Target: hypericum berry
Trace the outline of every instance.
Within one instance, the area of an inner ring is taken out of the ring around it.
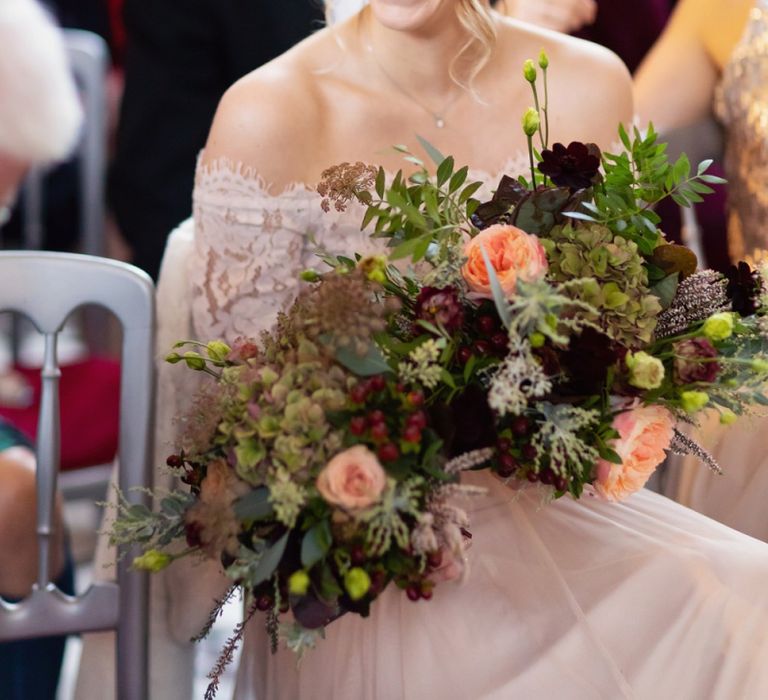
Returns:
[[[532,471],[529,471],[526,475],[526,477],[529,482],[534,483],[538,481],[539,480],[539,476],[536,472]]]
[[[368,393],[367,387],[363,384],[356,384],[350,391],[350,397],[353,402],[361,404],[367,399]]]
[[[350,552],[350,557],[351,561],[354,566],[360,566],[365,562],[367,558],[364,549],[361,545],[355,545]]]
[[[426,600],[430,600],[433,596],[433,586],[429,584],[422,586],[420,593],[422,599]]]
[[[408,416],[406,420],[407,425],[415,427],[422,430],[427,426],[427,419],[426,414],[422,411],[418,411]]]
[[[555,488],[559,491],[568,491],[568,480],[562,476],[558,476],[555,480]]]
[[[272,599],[269,595],[263,594],[258,597],[256,601],[256,606],[258,610],[263,612],[268,610],[272,607],[273,603]]]
[[[540,476],[540,480],[543,484],[548,485],[553,485],[555,481],[555,475],[550,469],[546,469],[541,472]]]
[[[476,353],[482,356],[489,355],[492,349],[490,343],[484,340],[478,340],[474,342],[473,347]]]
[[[183,466],[183,459],[177,453],[172,455],[168,456],[166,462],[168,467],[174,468],[178,468]]]
[[[406,594],[409,600],[416,602],[422,597],[422,594],[419,586],[415,584],[410,584],[406,589]]]
[[[458,361],[462,364],[466,364],[472,356],[472,351],[468,346],[463,346],[458,349],[457,353],[457,357]]]
[[[405,428],[403,435],[403,439],[408,442],[417,443],[421,441],[421,429],[414,425],[410,425]]]
[[[443,561],[443,554],[441,550],[434,550],[427,555],[427,562],[430,568],[436,569],[440,567]]]
[[[485,335],[492,335],[498,328],[497,321],[492,316],[486,315],[477,316],[476,322],[476,326],[479,331]]]
[[[350,432],[354,435],[362,435],[365,431],[367,427],[367,422],[364,416],[355,416],[350,419]]]
[[[497,350],[500,351],[507,350],[509,343],[509,339],[506,333],[498,332],[493,334],[490,338],[491,345]]]
[[[375,375],[368,380],[368,386],[370,390],[378,392],[384,390],[386,386],[386,381],[382,375]]]
[[[507,438],[502,437],[498,439],[497,443],[497,447],[500,452],[508,452],[511,448],[511,441]]]
[[[397,447],[394,443],[383,443],[378,449],[378,456],[381,461],[393,461],[399,458],[399,451]]]
[[[512,432],[519,437],[524,437],[529,433],[531,425],[530,420],[524,416],[518,416],[513,419],[511,426]]]
[[[377,409],[372,411],[368,415],[368,420],[371,426],[381,423],[384,423],[385,419],[385,415],[382,411]]]
[[[420,407],[424,402],[424,394],[420,391],[413,391],[408,393],[407,398],[408,403],[415,408]]]
[[[279,611],[281,613],[287,613],[289,609],[289,602],[287,599],[283,599],[280,604]]]
[[[500,476],[505,478],[513,475],[518,469],[519,465],[516,459],[510,453],[503,453],[498,457],[499,464],[499,468],[497,471]]]
[[[372,425],[370,429],[370,433],[373,440],[378,441],[385,440],[388,436],[389,432],[388,428],[386,424],[382,422],[377,422]]]
[[[530,444],[525,444],[521,449],[521,453],[524,459],[528,461],[532,461],[536,459],[538,453],[535,447]]]

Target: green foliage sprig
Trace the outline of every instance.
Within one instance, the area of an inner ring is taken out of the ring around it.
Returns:
[[[632,139],[622,124],[619,128],[619,135],[626,152],[620,154],[602,153],[602,163],[604,175],[603,182],[595,188],[593,201],[582,202],[582,211],[568,212],[564,216],[608,226],[614,233],[637,244],[641,253],[648,256],[664,241],[658,227],[661,220],[653,207],[670,196],[678,205],[687,207],[702,201],[701,195],[714,192],[709,185],[724,183],[723,179],[707,172],[712,163],[711,159],[702,161],[692,175],[690,161],[684,153],[671,163],[666,152],[667,145],[658,141],[658,135],[651,123],[645,136],[635,126]]]

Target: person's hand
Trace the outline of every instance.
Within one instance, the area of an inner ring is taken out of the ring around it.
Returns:
[[[565,33],[573,32],[594,22],[597,11],[597,5],[596,0],[506,0],[506,14],[513,18]],[[502,4],[501,9],[505,9]]]

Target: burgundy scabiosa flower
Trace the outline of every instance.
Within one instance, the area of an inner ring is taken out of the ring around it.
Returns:
[[[732,304],[733,311],[737,312],[743,317],[754,314],[758,308],[761,291],[761,282],[759,274],[750,267],[748,263],[742,261],[731,267],[726,274],[728,281],[726,293]]]
[[[457,290],[450,286],[441,288],[431,287],[423,287],[416,300],[415,313],[415,319],[423,320],[438,326],[442,326],[448,332],[454,332],[460,329],[464,321],[464,310],[461,304]]]
[[[694,338],[676,343],[674,347],[675,353],[675,381],[679,384],[687,384],[697,382],[714,382],[720,370],[720,364],[713,359],[718,357],[718,351],[707,338]]]
[[[579,142],[572,142],[566,147],[560,143],[555,143],[551,150],[545,149],[541,154],[542,161],[538,163],[538,170],[551,179],[554,184],[560,187],[567,187],[573,190],[585,189],[594,184],[599,174],[600,160],[600,149],[594,144],[586,144]]]

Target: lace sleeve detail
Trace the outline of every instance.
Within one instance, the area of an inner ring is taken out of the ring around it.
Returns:
[[[277,313],[291,302],[297,290],[299,273],[312,261],[312,244],[320,215],[319,196],[302,185],[291,186],[278,195],[272,195],[263,181],[252,173],[226,163],[218,163],[198,170],[194,198],[195,239],[190,268],[192,303],[192,319],[195,333],[200,339],[223,338],[231,341],[238,336],[254,336],[274,323]]]

